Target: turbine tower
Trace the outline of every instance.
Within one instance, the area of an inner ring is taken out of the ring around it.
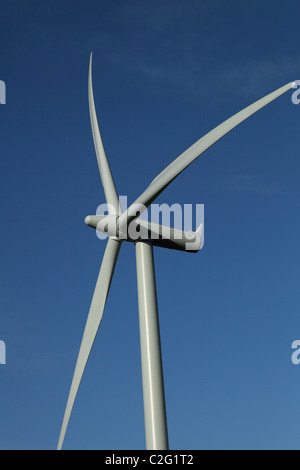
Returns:
[[[57,449],[61,449],[78,389],[96,336],[102,317],[119,252],[123,241],[135,242],[138,292],[139,318],[144,410],[146,445],[147,450],[168,450],[168,438],[161,351],[153,253],[153,245],[172,249],[196,252],[201,248],[203,225],[202,223],[195,232],[180,231],[149,222],[142,221],[139,217],[174,179],[195,160],[217,141],[253,114],[295,86],[294,81],[269,94],[236,114],[219,125],[195,143],[167,166],[126,211],[122,213],[117,192],[103,144],[98,124],[93,95],[92,78],[92,53],[89,68],[88,91],[91,125],[97,160],[109,214],[89,216],[84,220],[86,224],[106,234],[108,239],[87,320],[78,356],[64,416]]]

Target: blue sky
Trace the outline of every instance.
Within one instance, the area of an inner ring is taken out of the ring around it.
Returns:
[[[52,449],[56,447],[75,363],[105,244],[83,222],[104,200],[93,144],[88,112],[87,83],[89,55],[93,51],[94,94],[101,131],[119,194],[134,200],[166,165],[212,128],[257,99],[291,81],[300,79],[299,24],[300,5],[297,0],[225,1],[140,0],[28,2],[0,0],[0,77],[7,85],[7,105],[0,105],[1,139],[0,177],[2,234],[1,253],[0,339],[7,344],[7,365],[0,365],[0,449]],[[291,342],[300,339],[299,256],[299,132],[300,106],[293,105],[288,92],[219,141],[180,176],[156,202],[205,204],[205,247],[196,255],[155,248],[155,253],[170,449],[298,449],[300,440],[300,368],[291,363]],[[141,449],[145,448],[134,245],[123,244],[103,319],[76,401],[65,440],[65,449]]]

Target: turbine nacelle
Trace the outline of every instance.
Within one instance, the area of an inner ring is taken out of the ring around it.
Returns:
[[[113,238],[120,241],[126,241],[134,243],[141,240],[145,241],[149,241],[155,246],[190,252],[197,253],[203,245],[203,231],[204,223],[201,223],[196,231],[185,231],[150,222],[137,218],[127,224],[123,224],[122,229],[119,226],[118,222],[119,216],[111,215],[90,215],[85,218],[85,224],[95,229],[100,232],[100,238]]]

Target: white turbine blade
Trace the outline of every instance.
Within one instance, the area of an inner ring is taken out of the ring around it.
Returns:
[[[113,207],[108,211],[113,215],[117,215],[121,213],[117,191],[115,185],[107,158],[103,143],[100,132],[95,108],[93,92],[92,79],[92,53],[90,57],[89,74],[88,87],[89,103],[90,117],[93,137],[94,143],[100,175],[107,203]]]
[[[76,396],[82,377],[84,371],[102,318],[105,305],[121,244],[119,241],[113,239],[109,239],[106,248],[99,274],[94,293],[84,332],[72,382],[63,421],[57,449],[61,450],[66,431]]]
[[[128,209],[118,218],[119,227],[123,229],[128,226],[130,222],[139,216],[177,176],[204,152],[222,137],[249,117],[290,89],[295,86],[295,82],[291,82],[266,96],[247,107],[222,123],[207,134],[195,143],[178,157],[157,176],[148,187]]]

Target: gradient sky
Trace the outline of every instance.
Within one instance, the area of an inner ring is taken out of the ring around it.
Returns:
[[[105,202],[94,150],[88,112],[87,85],[89,54],[93,51],[94,94],[101,131],[119,194],[133,201],[165,166],[208,131],[238,111],[290,81],[300,79],[299,26],[300,5],[298,0],[223,1],[165,0],[34,1],[0,0],[0,78],[7,86],[7,104],[0,106],[1,138],[0,181],[1,194],[0,339],[7,344],[7,365],[0,365],[0,449],[52,449],[56,447],[79,346],[106,242],[98,239],[94,231],[83,224],[86,215],[95,213],[98,205]],[[156,202],[205,204],[205,246],[197,255],[155,248],[155,253],[170,449],[300,449],[300,367],[291,363],[291,343],[300,338],[299,245],[299,132],[300,106],[293,105],[289,91],[234,130],[198,159],[160,197]],[[134,245],[123,243],[103,319],[75,404],[65,440],[65,449],[141,449],[145,448]]]

